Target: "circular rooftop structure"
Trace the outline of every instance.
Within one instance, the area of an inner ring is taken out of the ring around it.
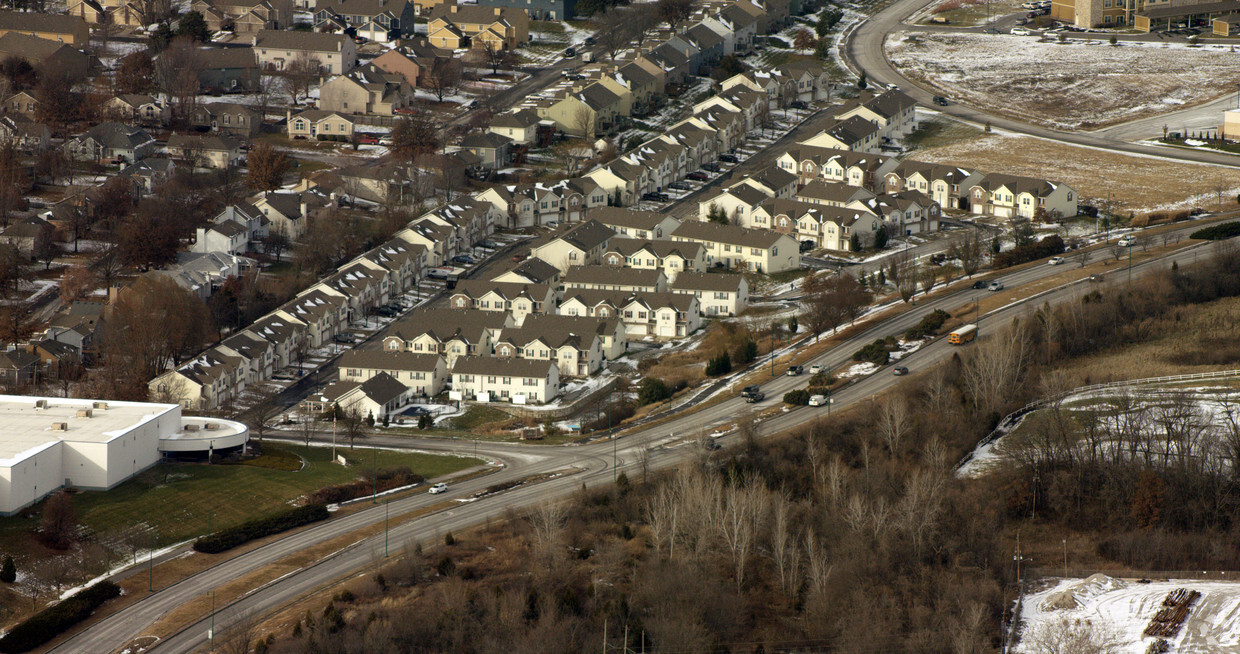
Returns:
[[[161,435],[159,439],[159,451],[166,453],[201,453],[206,454],[241,447],[248,441],[249,429],[245,424],[235,421],[216,418],[189,416],[181,416],[181,429],[173,433]]]

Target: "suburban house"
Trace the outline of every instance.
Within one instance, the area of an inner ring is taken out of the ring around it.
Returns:
[[[1041,212],[1050,217],[1075,217],[1078,212],[1078,196],[1074,189],[1064,184],[1033,178],[991,173],[973,184],[969,191],[969,212],[974,215],[987,215],[1003,218],[1019,217],[1033,219]]]
[[[204,351],[192,360],[173,370],[165,372],[148,383],[148,389],[153,400],[179,403],[186,408],[208,411],[227,405],[242,394],[247,383],[246,362],[242,357],[229,354],[216,347]]]
[[[422,353],[394,350],[373,350],[351,349],[342,354],[338,362],[340,381],[363,382],[381,374],[386,374],[406,387],[412,396],[433,397],[441,392],[448,378],[446,361],[440,355],[431,353]]]
[[[747,185],[759,190],[768,197],[786,199],[794,196],[798,186],[798,178],[796,174],[785,170],[777,166],[773,165],[750,175],[745,176],[737,185]]]
[[[851,107],[846,105],[845,110],[836,113],[835,118],[846,124],[855,116],[879,127],[880,136],[894,139],[902,137],[914,131],[917,126],[915,111],[916,103],[912,98],[897,89],[891,89]],[[845,148],[865,150],[867,148]]]
[[[957,209],[967,208],[968,193],[975,182],[981,181],[983,174],[951,166],[924,163],[910,160],[905,160],[884,175],[882,188],[884,193],[895,193],[907,190],[917,191],[927,196],[942,207]]]
[[[78,300],[53,315],[41,335],[43,339],[52,340],[69,345],[81,352],[84,360],[90,362],[96,358],[100,341],[104,332],[103,310],[106,305],[101,301],[90,301]]]
[[[403,351],[442,355],[451,367],[458,357],[475,356],[490,356],[496,339],[501,331],[515,325],[515,319],[508,313],[482,310],[433,309],[414,312],[407,317],[393,324],[383,341],[384,351]]]
[[[400,74],[386,72],[372,65],[366,65],[347,74],[333,77],[320,86],[319,110],[349,114],[376,115],[392,116],[409,105],[415,94],[413,89]]]
[[[0,242],[13,246],[26,255],[31,255],[41,233],[47,238],[51,239],[54,229],[51,223],[37,216],[30,216],[19,222],[15,222],[0,232]]]
[[[431,9],[427,33],[430,44],[436,47],[452,50],[467,48],[503,50],[515,50],[528,43],[530,17],[524,8],[518,9],[467,4],[441,3]]]
[[[679,225],[679,221],[669,215],[660,212],[633,210],[615,207],[600,207],[591,211],[590,219],[612,229],[616,236],[635,239],[666,240],[672,231]]]
[[[574,266],[566,271],[561,281],[565,290],[578,289],[587,289],[632,292],[647,292],[654,293],[667,291],[667,279],[659,268],[617,268],[599,265]]]
[[[707,267],[703,248],[701,244],[682,241],[637,239],[632,239],[616,237],[611,239],[601,262],[606,266],[661,270],[669,282],[674,281],[682,271],[704,272]]]
[[[464,399],[475,399],[482,402],[497,401],[507,401],[515,404],[542,403],[552,400],[559,394],[559,368],[554,361],[482,356],[473,356],[459,358],[452,366],[452,391]]]
[[[939,230],[940,205],[918,191],[909,190],[876,196],[865,202],[868,210],[882,218],[889,230],[900,235],[921,234]]]
[[[491,281],[529,284],[552,284],[558,281],[561,271],[554,266],[536,257],[531,257],[517,264],[510,269],[495,276]]]
[[[8,11],[0,11],[0,36],[15,33],[60,43],[84,49],[89,43],[89,27],[82,17],[60,14]]]
[[[483,168],[496,169],[506,166],[510,159],[509,149],[512,142],[507,137],[491,132],[470,134],[463,138],[460,145],[461,149],[472,153],[478,157]]]
[[[798,201],[829,206],[860,208],[864,207],[865,202],[875,197],[874,193],[864,188],[850,185],[840,182],[828,182],[820,180],[815,180],[806,184],[796,192],[795,197]]]
[[[281,71],[292,67],[296,61],[316,62],[320,75],[348,74],[357,64],[356,45],[353,39],[345,35],[313,32],[262,30],[252,37],[252,48],[262,69]]]
[[[551,361],[557,364],[560,377],[585,377],[600,371],[604,361],[602,336],[594,330],[576,328],[572,326],[541,322],[504,330],[500,335],[495,346],[495,358],[514,358],[541,361]]]
[[[789,82],[793,99],[809,102],[830,99],[831,79],[830,75],[820,62],[813,60],[797,60],[787,62],[775,67],[775,71]]]
[[[241,142],[226,134],[172,134],[168,139],[167,146],[170,157],[186,162],[193,167],[225,169],[239,165],[241,158]]]
[[[553,311],[556,303],[556,289],[549,284],[534,284],[479,280],[460,280],[449,296],[449,306],[454,309],[472,309],[507,312],[512,315],[515,325],[520,326],[529,314]]]
[[[270,224],[270,230],[283,233],[291,240],[295,241],[301,238],[305,231],[310,218],[325,215],[332,206],[332,202],[312,192],[281,192],[265,191],[250,197],[248,202],[259,211]]]
[[[419,37],[412,39],[402,39],[400,46],[389,50],[371,60],[370,64],[388,73],[401,75],[410,86],[416,88],[424,85],[428,75],[447,66],[459,67],[460,61],[453,58],[453,54],[450,50],[434,47],[424,38]]]
[[[145,94],[118,94],[104,103],[103,110],[108,117],[119,122],[133,123],[156,126],[165,124],[171,118],[171,110],[169,105]]]
[[[354,30],[356,35],[377,42],[386,43],[413,33],[417,9],[414,3],[409,0],[337,0],[316,3],[313,23],[322,32],[322,26],[337,23]]]
[[[705,112],[712,108],[717,108],[737,114],[743,118],[744,131],[751,132],[759,128],[761,117],[769,111],[769,102],[765,94],[743,86],[734,86],[695,104],[693,108],[693,114],[697,115]]]
[[[720,216],[728,222],[748,227],[753,227],[753,214],[757,207],[771,197],[756,186],[742,183],[737,183],[731,187],[721,191],[715,196],[700,202],[698,216],[701,221],[709,220],[712,214]]]
[[[556,331],[568,331],[597,334],[601,339],[603,359],[613,360],[624,356],[628,347],[625,327],[619,317],[615,316],[608,317],[570,316],[554,313],[542,313],[529,316],[522,326],[526,327]],[[495,354],[500,357],[498,345]]]
[[[32,121],[36,118],[38,109],[39,101],[30,91],[22,91],[9,96],[4,101],[4,112],[7,116],[15,118],[21,118],[28,121]]]
[[[383,244],[364,253],[352,261],[372,268],[386,271],[389,287],[389,295],[403,293],[413,288],[420,282],[427,267],[427,250],[424,246],[412,244],[398,238],[392,238]]]
[[[0,384],[10,390],[34,384],[41,381],[41,361],[38,356],[22,349],[12,349],[5,351],[0,351]]]
[[[365,381],[343,380],[334,382],[325,387],[320,394],[307,397],[302,403],[309,412],[324,413],[338,408],[347,415],[355,415],[363,419],[381,422],[392,415],[406,404],[411,393],[409,388],[386,373],[380,373],[369,378]]]
[[[0,143],[11,145],[19,151],[28,152],[41,152],[50,146],[51,133],[46,125],[26,120],[20,114],[16,116],[0,116]]]
[[[298,322],[306,326],[306,342],[310,348],[318,348],[331,343],[336,335],[348,324],[348,303],[345,298],[316,289],[310,289],[281,306],[274,314],[280,317]]]
[[[591,219],[573,226],[564,228],[548,242],[531,248],[531,256],[550,263],[563,273],[573,267],[600,263],[609,239],[616,235],[613,230],[598,222]]]
[[[287,127],[288,137],[292,139],[309,139],[326,140],[330,138],[342,139],[346,140],[351,139],[354,132],[355,122],[351,117],[337,112],[314,109],[309,109],[287,117]]]
[[[800,142],[800,145],[848,150],[858,152],[876,152],[882,135],[882,130],[877,124],[858,115],[853,115]]]
[[[533,143],[536,137],[536,130],[541,118],[535,110],[524,108],[502,113],[492,119],[488,127],[489,132],[508,138],[514,143],[520,145],[527,145]]]
[[[662,75],[654,72],[637,62],[628,62],[619,67],[613,75],[615,80],[626,87],[632,95],[632,114],[638,116],[645,116],[661,104],[664,91],[664,81]]]
[[[698,300],[701,312],[707,316],[737,316],[748,307],[748,284],[743,275],[724,273],[710,273],[689,271],[678,275],[670,285],[669,290],[674,293],[693,294]]]
[[[831,147],[820,147],[801,144],[790,148],[776,159],[776,163],[785,170],[799,174],[802,184],[815,180],[844,183],[873,190],[880,184],[888,172],[896,169],[900,164],[899,160],[881,155],[843,150]]]
[[[291,27],[293,19],[292,4],[289,0],[195,0],[191,5],[191,10],[200,12],[206,21],[208,29],[214,32],[224,30],[236,33],[252,33],[264,30],[279,30]]]
[[[118,176],[129,178],[133,183],[138,193],[153,193],[156,188],[171,179],[176,169],[175,163],[170,159],[163,157],[149,157],[129,165],[119,171]]]
[[[251,106],[234,103],[201,103],[193,110],[192,121],[195,127],[204,128],[241,138],[250,138],[259,132],[262,122],[262,118],[258,110]]]
[[[609,132],[618,127],[621,116],[627,116],[631,101],[626,102],[624,97],[601,83],[595,82],[578,89],[569,90],[560,97],[539,105],[536,110],[541,119],[554,121],[558,129],[567,135],[584,138],[591,138],[602,132]]]
[[[230,92],[249,92],[257,89],[261,74],[256,53],[252,48],[232,47],[234,48],[205,48],[200,50],[198,55],[201,61],[201,67],[199,71],[199,81],[202,88],[209,91]]]
[[[251,204],[229,204],[214,218],[208,226],[197,228],[196,241],[191,247],[192,252],[200,253],[221,252],[232,254],[239,254],[253,248],[267,233],[268,221],[258,209]]]
[[[427,258],[427,265],[434,267],[439,266],[456,254],[459,244],[456,231],[453,227],[426,220],[418,220],[396,234],[396,237],[409,243],[426,248]]]
[[[205,302],[231,278],[239,278],[247,271],[256,268],[255,262],[242,256],[222,251],[199,252],[195,251],[177,252],[177,261],[161,270],[152,270],[145,274],[164,276]]]
[[[769,274],[797,268],[801,262],[798,245],[792,237],[769,230],[754,229],[708,222],[687,221],[680,224],[671,234],[672,240],[701,243],[705,250],[707,264]]]
[[[791,235],[802,241],[811,241],[815,246],[840,251],[855,251],[873,244],[883,223],[879,216],[867,210],[821,205],[791,201],[772,201],[762,209],[771,215],[771,222],[775,225],[774,229],[784,233],[791,228]]]
[[[105,122],[96,125],[83,134],[70,140],[65,145],[66,153],[72,160],[100,162],[107,161],[127,162],[131,163],[142,159],[154,153],[156,141],[143,129],[114,122]]]
[[[576,10],[577,0],[481,0],[478,5],[486,7],[501,7],[521,9],[527,12],[532,20],[543,20],[556,21],[571,20],[577,17]]]
[[[25,61],[37,70],[63,72],[72,80],[78,81],[87,78],[91,63],[89,56],[76,47],[65,42],[46,39],[15,31],[9,31],[0,37],[0,58],[7,59],[16,57]],[[56,16],[48,14],[21,13],[20,16],[55,18]]]
[[[650,179],[649,171],[642,167],[634,165],[623,159],[618,158],[599,166],[584,175],[602,188],[616,204],[630,205],[651,188],[649,183]]]
[[[700,306],[696,297],[690,294],[676,293],[632,293],[587,289],[574,289],[566,292],[560,307],[560,315],[602,318],[620,318],[624,325],[627,338],[644,339],[650,337],[666,339],[683,337],[696,331],[701,325]]]
[[[511,227],[523,227],[546,224],[552,221],[570,223],[581,222],[594,208],[605,206],[608,193],[588,178],[572,178],[548,186],[541,183],[495,186],[474,194],[475,199],[490,203],[503,216],[507,218],[506,224]]]

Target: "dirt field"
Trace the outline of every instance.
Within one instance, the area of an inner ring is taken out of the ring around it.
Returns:
[[[1060,129],[1085,130],[1172,111],[1220,97],[1240,84],[1240,59],[1228,55],[1231,45],[1214,45],[1191,48],[1184,44],[1126,42],[1114,47],[1101,37],[1092,43],[1045,41],[1033,36],[970,34],[895,34],[886,43],[889,59],[901,72],[941,91],[945,96],[1004,115]]]
[[[1217,206],[1220,196],[1226,208],[1236,208],[1236,195],[1240,192],[1240,170],[1203,164],[1192,164],[1147,157],[1119,154],[1018,135],[993,133],[967,137],[950,144],[919,148],[910,157],[919,161],[958,165],[970,169],[1038,177],[1063,182],[1075,188],[1086,203],[1098,203],[1112,195],[1119,212],[1143,213],[1201,207],[1211,209]]]

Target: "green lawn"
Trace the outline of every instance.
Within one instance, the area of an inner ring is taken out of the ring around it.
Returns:
[[[73,498],[80,523],[103,541],[114,540],[118,534],[136,525],[155,528],[159,543],[168,544],[185,540],[205,533],[210,514],[214,528],[225,527],[290,506],[295,499],[320,487],[351,481],[368,472],[375,463],[379,468],[403,466],[430,478],[460,470],[481,462],[473,458],[398,452],[360,448],[349,451],[347,444],[336,448],[351,464],[347,467],[331,463],[331,448],[309,448],[281,443],[279,447],[300,457],[306,462],[300,471],[274,470],[245,465],[211,465],[187,463],[161,463],[111,491],[103,492],[81,492]],[[28,535],[37,525],[37,518],[0,518],[0,546],[7,551],[28,551]]]
[[[509,420],[511,416],[501,410],[485,406],[475,405],[468,408],[464,414],[452,419],[450,423],[452,429],[469,431],[482,425]]]
[[[939,119],[932,119],[921,123],[916,130],[904,138],[904,143],[911,148],[927,148],[938,147],[978,137],[983,134],[983,131],[975,127],[954,121]]]

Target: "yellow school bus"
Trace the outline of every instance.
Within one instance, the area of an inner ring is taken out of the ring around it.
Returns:
[[[969,324],[961,327],[950,333],[948,337],[949,344],[960,345],[970,342],[975,338],[977,331],[977,327],[973,324]]]

